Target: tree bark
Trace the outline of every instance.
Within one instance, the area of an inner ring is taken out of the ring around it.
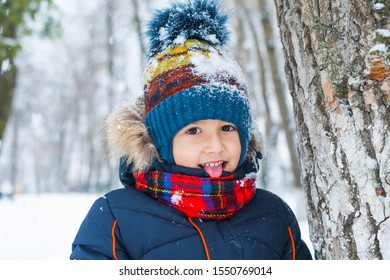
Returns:
[[[17,70],[15,66],[11,63],[9,68],[3,72],[1,72],[2,66],[4,62],[0,60],[0,93],[1,97],[0,108],[0,153],[1,151],[3,136],[6,128],[7,122],[11,112],[11,108],[14,91],[16,83],[17,74]]]
[[[317,259],[390,259],[390,201],[387,194],[390,190],[390,141],[389,128],[390,120],[389,39],[387,34],[389,27],[388,13],[390,9],[390,4],[384,0],[380,9],[372,1],[352,0],[320,1],[316,0],[275,0],[278,20],[286,61],[285,69],[289,88],[293,101],[298,137],[298,148],[302,173],[302,179],[307,197],[307,207],[311,238]]]

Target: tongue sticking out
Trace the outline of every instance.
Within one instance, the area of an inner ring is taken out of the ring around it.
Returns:
[[[223,172],[223,166],[221,165],[217,165],[219,166],[210,167],[212,166],[204,166],[204,170],[213,178],[217,178],[221,176]]]

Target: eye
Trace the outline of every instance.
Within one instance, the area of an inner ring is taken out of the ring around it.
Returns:
[[[186,134],[195,135],[201,133],[201,129],[197,127],[193,127],[189,129],[186,131]]]
[[[235,131],[238,129],[233,125],[225,125],[223,126],[222,127],[222,131],[226,132]]]

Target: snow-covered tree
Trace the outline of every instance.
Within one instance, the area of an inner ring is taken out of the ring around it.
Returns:
[[[367,1],[353,0],[320,1],[306,0],[275,0],[277,14],[286,61],[285,69],[294,106],[295,118],[298,131],[298,145],[303,182],[307,198],[307,206],[311,237],[317,259],[390,259],[390,201],[388,195],[390,191],[390,57],[389,49],[390,29],[389,13],[390,2],[383,0]]]
[[[0,4],[0,95],[1,99],[0,108],[0,152],[1,150],[3,136],[9,116],[11,112],[11,106],[17,79],[17,68],[15,64],[15,58],[21,49],[20,40],[28,31],[27,23],[28,19],[34,18],[43,4],[45,6],[44,4],[51,3],[51,0],[29,0],[11,1],[3,0]],[[48,28],[44,28],[43,33],[49,32],[53,23],[51,20],[47,20],[45,24]]]

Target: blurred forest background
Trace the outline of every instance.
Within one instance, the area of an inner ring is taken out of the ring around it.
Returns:
[[[0,93],[1,97],[0,116],[0,193],[103,192],[120,187],[117,174],[117,161],[107,157],[102,137],[104,119],[118,105],[132,100],[142,94],[142,74],[144,69],[146,44],[142,35],[154,9],[165,8],[169,1],[133,0],[0,0]],[[221,0],[221,5],[231,13],[231,52],[242,66],[249,85],[253,110],[259,127],[263,135],[266,150],[265,159],[259,182],[260,187],[281,191],[300,188],[300,175],[297,157],[295,129],[291,101],[286,82],[283,56],[276,19],[273,0]]]

